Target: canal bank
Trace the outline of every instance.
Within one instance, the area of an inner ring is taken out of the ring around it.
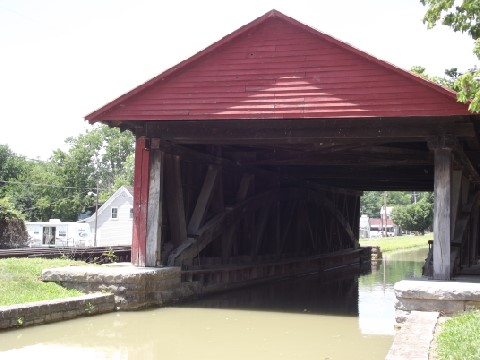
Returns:
[[[419,276],[426,251],[419,250],[387,255],[369,275],[335,270],[320,276],[312,274],[287,280],[277,280],[247,288],[214,294],[171,307],[153,308],[137,311],[117,312],[91,317],[83,317],[67,321],[40,326],[21,328],[2,333],[0,340],[0,359],[14,359],[52,354],[75,354],[103,358],[142,357],[180,359],[190,358],[231,359],[259,358],[266,359],[316,359],[320,358],[343,359],[359,358],[366,359],[384,359],[393,343],[395,317],[394,306],[394,283],[411,276]]]

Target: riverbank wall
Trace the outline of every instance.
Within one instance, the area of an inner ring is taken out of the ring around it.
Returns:
[[[412,311],[418,311],[437,312],[443,315],[453,315],[467,310],[480,309],[480,283],[476,282],[462,281],[435,281],[424,279],[416,280],[405,280],[395,283],[394,288],[395,295],[397,300],[395,304],[396,316],[396,323],[400,325],[404,322]]]
[[[129,263],[119,263],[100,266],[74,266],[46,269],[42,273],[42,281],[54,282],[68,289],[74,289],[84,292],[108,292],[114,294],[116,310],[134,310],[156,306],[162,306],[211,293],[239,288],[264,282],[286,278],[298,275],[325,271],[347,267],[352,267],[367,271],[370,267],[370,248],[362,248],[354,250],[341,251],[304,258],[284,259],[265,262],[202,267],[193,269],[183,269],[179,267],[136,267]]]
[[[113,294],[99,293],[88,294],[69,298],[35,302],[5,306],[0,306],[0,330],[4,330],[34,325],[38,325],[62,321],[84,316],[91,316],[115,311],[115,300]]]

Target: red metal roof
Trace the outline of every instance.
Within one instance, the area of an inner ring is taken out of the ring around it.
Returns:
[[[282,14],[275,9],[220,40],[206,49],[85,117],[89,122],[119,120],[184,120],[239,119],[318,118],[468,115],[467,105],[457,102],[454,93],[337,40]]]
[[[370,218],[369,221],[370,226],[383,226],[385,222],[385,220],[384,219],[376,218]],[[387,226],[393,226],[395,225],[392,219],[387,219]]]

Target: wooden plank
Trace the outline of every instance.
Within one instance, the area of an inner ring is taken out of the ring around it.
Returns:
[[[211,165],[208,168],[203,184],[196,202],[196,205],[187,227],[189,236],[196,234],[199,228],[203,222],[211,200],[214,190],[214,185],[215,185],[218,173],[218,168]]]
[[[252,186],[254,178],[254,176],[250,174],[242,174],[242,178],[241,178],[238,191],[237,190],[236,201],[239,202],[245,200],[248,194],[248,193]]]
[[[230,224],[224,232],[223,231],[222,238],[222,260],[225,262],[231,255],[232,247],[234,239],[236,235],[237,224]]]
[[[470,240],[472,245],[471,248],[472,249],[471,254],[469,261],[473,261],[477,259],[479,254],[478,253],[480,237],[479,231],[480,229],[479,222],[480,224],[480,211],[479,204],[475,204],[475,205],[472,210],[471,219],[471,233]]]
[[[278,249],[277,250],[277,255],[281,255],[285,246],[286,241],[291,228],[294,217],[299,205],[298,201],[296,201],[290,206],[289,206],[287,211],[286,218],[287,219],[282,222],[282,226],[284,224],[282,227],[282,234]]]
[[[134,192],[134,207],[133,211],[134,218],[132,236],[132,263],[136,266],[141,267],[145,267],[146,251],[146,235],[147,217],[149,172],[149,153],[146,149],[147,145],[147,139],[144,137],[137,137],[136,141],[135,154]]]
[[[265,204],[263,208],[261,209],[259,214],[258,219],[256,217],[256,230],[254,234],[254,245],[252,248],[252,253],[251,253],[254,257],[258,256],[259,250],[261,246],[264,239],[264,235],[271,208],[271,204]]]
[[[209,122],[209,127],[196,121],[181,121],[157,122],[148,125],[148,132],[153,136],[157,136],[167,140],[185,144],[193,143],[198,144],[269,144],[295,143],[299,144],[317,142],[321,139],[332,140],[377,140],[401,141],[407,139],[415,139],[424,141],[429,138],[443,132],[467,138],[475,136],[474,124],[446,122],[439,118],[437,124],[431,124],[427,117],[421,121],[412,121],[412,119],[392,119],[387,127],[384,122],[375,119],[350,121],[346,119],[333,120],[317,119],[313,121],[297,120],[293,122],[289,120],[252,120],[245,123],[238,120],[227,122],[221,120]],[[351,116],[359,115],[352,112]]]
[[[199,162],[209,165],[211,164],[220,165],[227,171],[242,171],[246,174],[256,174],[264,176],[277,177],[277,173],[250,166],[240,165],[232,161],[209,154],[194,150],[187,147],[174,144],[168,141],[161,141],[159,144],[159,148],[166,153],[179,156],[185,160]],[[354,194],[356,195],[361,194],[361,191],[344,188],[340,188],[333,186],[323,186],[324,191],[337,192],[348,194]],[[282,180],[287,181],[301,181],[301,179],[295,177],[294,173],[282,176]],[[316,184],[317,188],[322,187],[321,185]],[[420,174],[416,174],[411,176],[414,177]],[[400,176],[402,174],[396,174]]]
[[[181,181],[180,157],[175,155],[165,154],[165,165],[166,169],[165,174],[165,183],[166,189],[165,189],[169,221],[172,244],[175,248],[187,240],[187,229],[186,225],[184,205],[182,184]]]
[[[462,188],[462,171],[455,170],[452,173],[451,201],[451,234],[449,238],[454,239],[455,230],[457,217],[462,209],[462,207],[460,203],[461,201],[460,197]]]
[[[451,220],[451,202],[452,172],[452,149],[440,146],[434,149],[435,176],[434,185],[434,232],[433,257],[433,280],[450,280],[451,272],[450,266]]]
[[[163,189],[163,164],[164,166],[163,152],[159,151],[150,151],[150,172],[149,191],[148,204],[147,221],[146,244],[146,259],[145,266],[155,267],[160,265],[162,237],[162,231]]]

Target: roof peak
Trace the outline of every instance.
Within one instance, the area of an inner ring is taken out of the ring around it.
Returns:
[[[251,89],[249,84],[253,83],[260,93],[255,96],[262,97],[268,90],[275,94],[280,86],[283,91],[287,86],[286,79],[292,78],[292,72],[298,80],[291,88],[303,81],[303,85],[312,87],[310,95],[320,94],[336,96],[336,89],[331,87],[334,77],[340,75],[343,83],[349,82],[358,88],[354,91],[361,91],[360,85],[352,82],[360,80],[349,75],[363,64],[364,68],[377,69],[373,76],[377,76],[377,72],[386,72],[390,76],[383,76],[384,88],[394,77],[398,83],[410,82],[410,87],[421,87],[443,98],[448,97],[450,101],[456,102],[454,93],[352,46],[285,15],[274,8],[266,13],[228,35],[187,59],[97,110],[85,117],[92,123],[99,121],[124,120],[133,113],[123,114],[124,118],[114,119],[113,111],[121,111],[127,102],[154,88],[168,86],[169,80],[178,75],[184,75],[191,70],[203,66],[203,75],[193,75],[205,77],[212,83],[223,83],[230,81],[231,88],[218,89],[218,97],[225,97],[225,91],[232,92],[235,84]],[[161,106],[155,113],[150,110],[141,112],[150,114],[148,118],[129,118],[129,120],[194,120],[224,118],[243,118],[242,112],[230,111],[235,105],[227,104],[223,111],[216,109],[205,113],[205,107],[191,110],[183,105],[177,105],[176,113],[167,112],[162,99]],[[273,111],[258,111],[253,114],[259,118],[342,117],[336,111],[311,113],[304,115],[294,109],[283,113],[279,109],[285,109],[286,104],[271,103]],[[387,116],[396,112],[400,115],[439,115],[440,110],[433,107],[434,113],[419,112],[402,114],[392,106],[389,113],[372,112],[368,113],[361,109],[355,113],[350,112],[347,117]],[[265,29],[270,25],[279,29],[290,38],[294,32],[299,39],[286,39],[270,30],[269,34],[257,34],[259,29]],[[446,115],[464,115],[469,113],[453,105]],[[242,42],[242,48],[237,48],[226,61],[222,56],[228,50]],[[298,65],[298,69],[286,68],[280,69],[283,60]],[[199,92],[204,83],[199,80],[191,89],[191,94]],[[243,84],[234,79],[245,78],[248,71],[252,77]],[[305,112],[308,105],[305,97],[304,104],[298,104],[298,108]],[[264,82],[258,83],[259,78],[252,73],[262,74]],[[343,96],[343,100],[356,105],[355,99],[348,99]],[[278,19],[286,23],[271,23],[271,19]],[[343,74],[338,73],[339,64],[343,64]],[[235,78],[233,72],[238,70],[240,77]],[[365,82],[371,84],[369,77],[364,75]],[[245,51],[244,57],[240,59],[239,51]],[[174,88],[174,92],[189,90]],[[205,99],[199,101],[208,104],[210,100]],[[252,111],[247,113],[246,117],[252,117]],[[254,33],[257,43],[252,43]],[[377,91],[383,96],[383,88]],[[318,90],[325,86],[331,86],[326,89]],[[326,68],[333,69],[327,74]],[[184,87],[185,78],[180,86]],[[222,67],[222,72],[216,71]],[[413,99],[417,104],[419,99]],[[230,67],[230,71],[224,67]]]

